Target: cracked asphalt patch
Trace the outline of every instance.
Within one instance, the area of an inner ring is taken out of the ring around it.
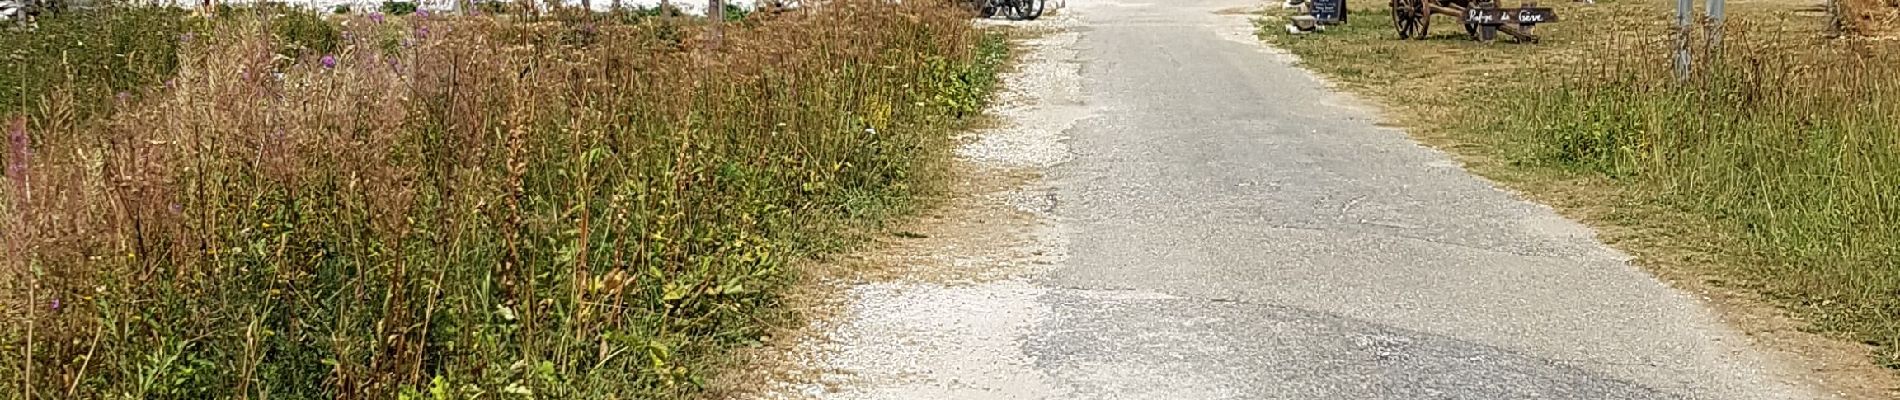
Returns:
[[[1220,299],[1204,300],[1177,297],[1107,300],[1073,292],[1058,292],[1048,297],[1059,316],[1044,335],[1035,336],[1030,345],[1040,349],[1042,364],[1072,386],[1071,398],[1184,398],[1207,399],[1272,398],[1302,399],[1443,398],[1521,399],[1532,398],[1594,399],[1665,399],[1678,397],[1641,385],[1604,376],[1573,365],[1459,339],[1398,328],[1335,315],[1274,305]],[[1316,376],[1354,379],[1311,379]]]

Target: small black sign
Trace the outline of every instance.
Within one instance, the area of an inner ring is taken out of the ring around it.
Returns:
[[[1309,7],[1312,15],[1322,24],[1337,24],[1346,22],[1347,17],[1346,0],[1309,0]]]
[[[1468,23],[1483,25],[1531,24],[1555,22],[1559,19],[1551,8],[1539,8],[1501,9],[1488,9],[1472,8],[1467,11],[1466,19]]]

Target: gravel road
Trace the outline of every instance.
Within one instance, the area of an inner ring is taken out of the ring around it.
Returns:
[[[1006,78],[1011,88],[995,113],[1009,124],[975,135],[961,153],[974,178],[1008,183],[976,186],[921,237],[877,256],[903,271],[898,278],[866,281],[849,289],[839,318],[822,324],[806,347],[819,379],[783,383],[781,396],[841,399],[1803,399],[1832,396],[1722,322],[1705,305],[1629,265],[1625,256],[1597,242],[1591,230],[1470,175],[1446,155],[1417,144],[1400,131],[1376,126],[1376,112],[1293,65],[1291,57],[1259,44],[1235,8],[1259,6],[1247,0],[1071,0],[1068,8],[1034,26],[1052,33],[1025,43],[1026,60]]]

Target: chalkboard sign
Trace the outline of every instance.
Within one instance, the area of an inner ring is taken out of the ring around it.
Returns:
[[[1310,13],[1322,24],[1337,24],[1346,23],[1347,17],[1346,0],[1309,0]]]

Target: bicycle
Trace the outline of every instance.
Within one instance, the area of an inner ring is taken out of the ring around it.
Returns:
[[[1002,16],[1010,20],[1034,20],[1042,16],[1045,6],[1045,0],[975,0],[975,5],[978,15],[982,18],[990,18],[996,16]]]

